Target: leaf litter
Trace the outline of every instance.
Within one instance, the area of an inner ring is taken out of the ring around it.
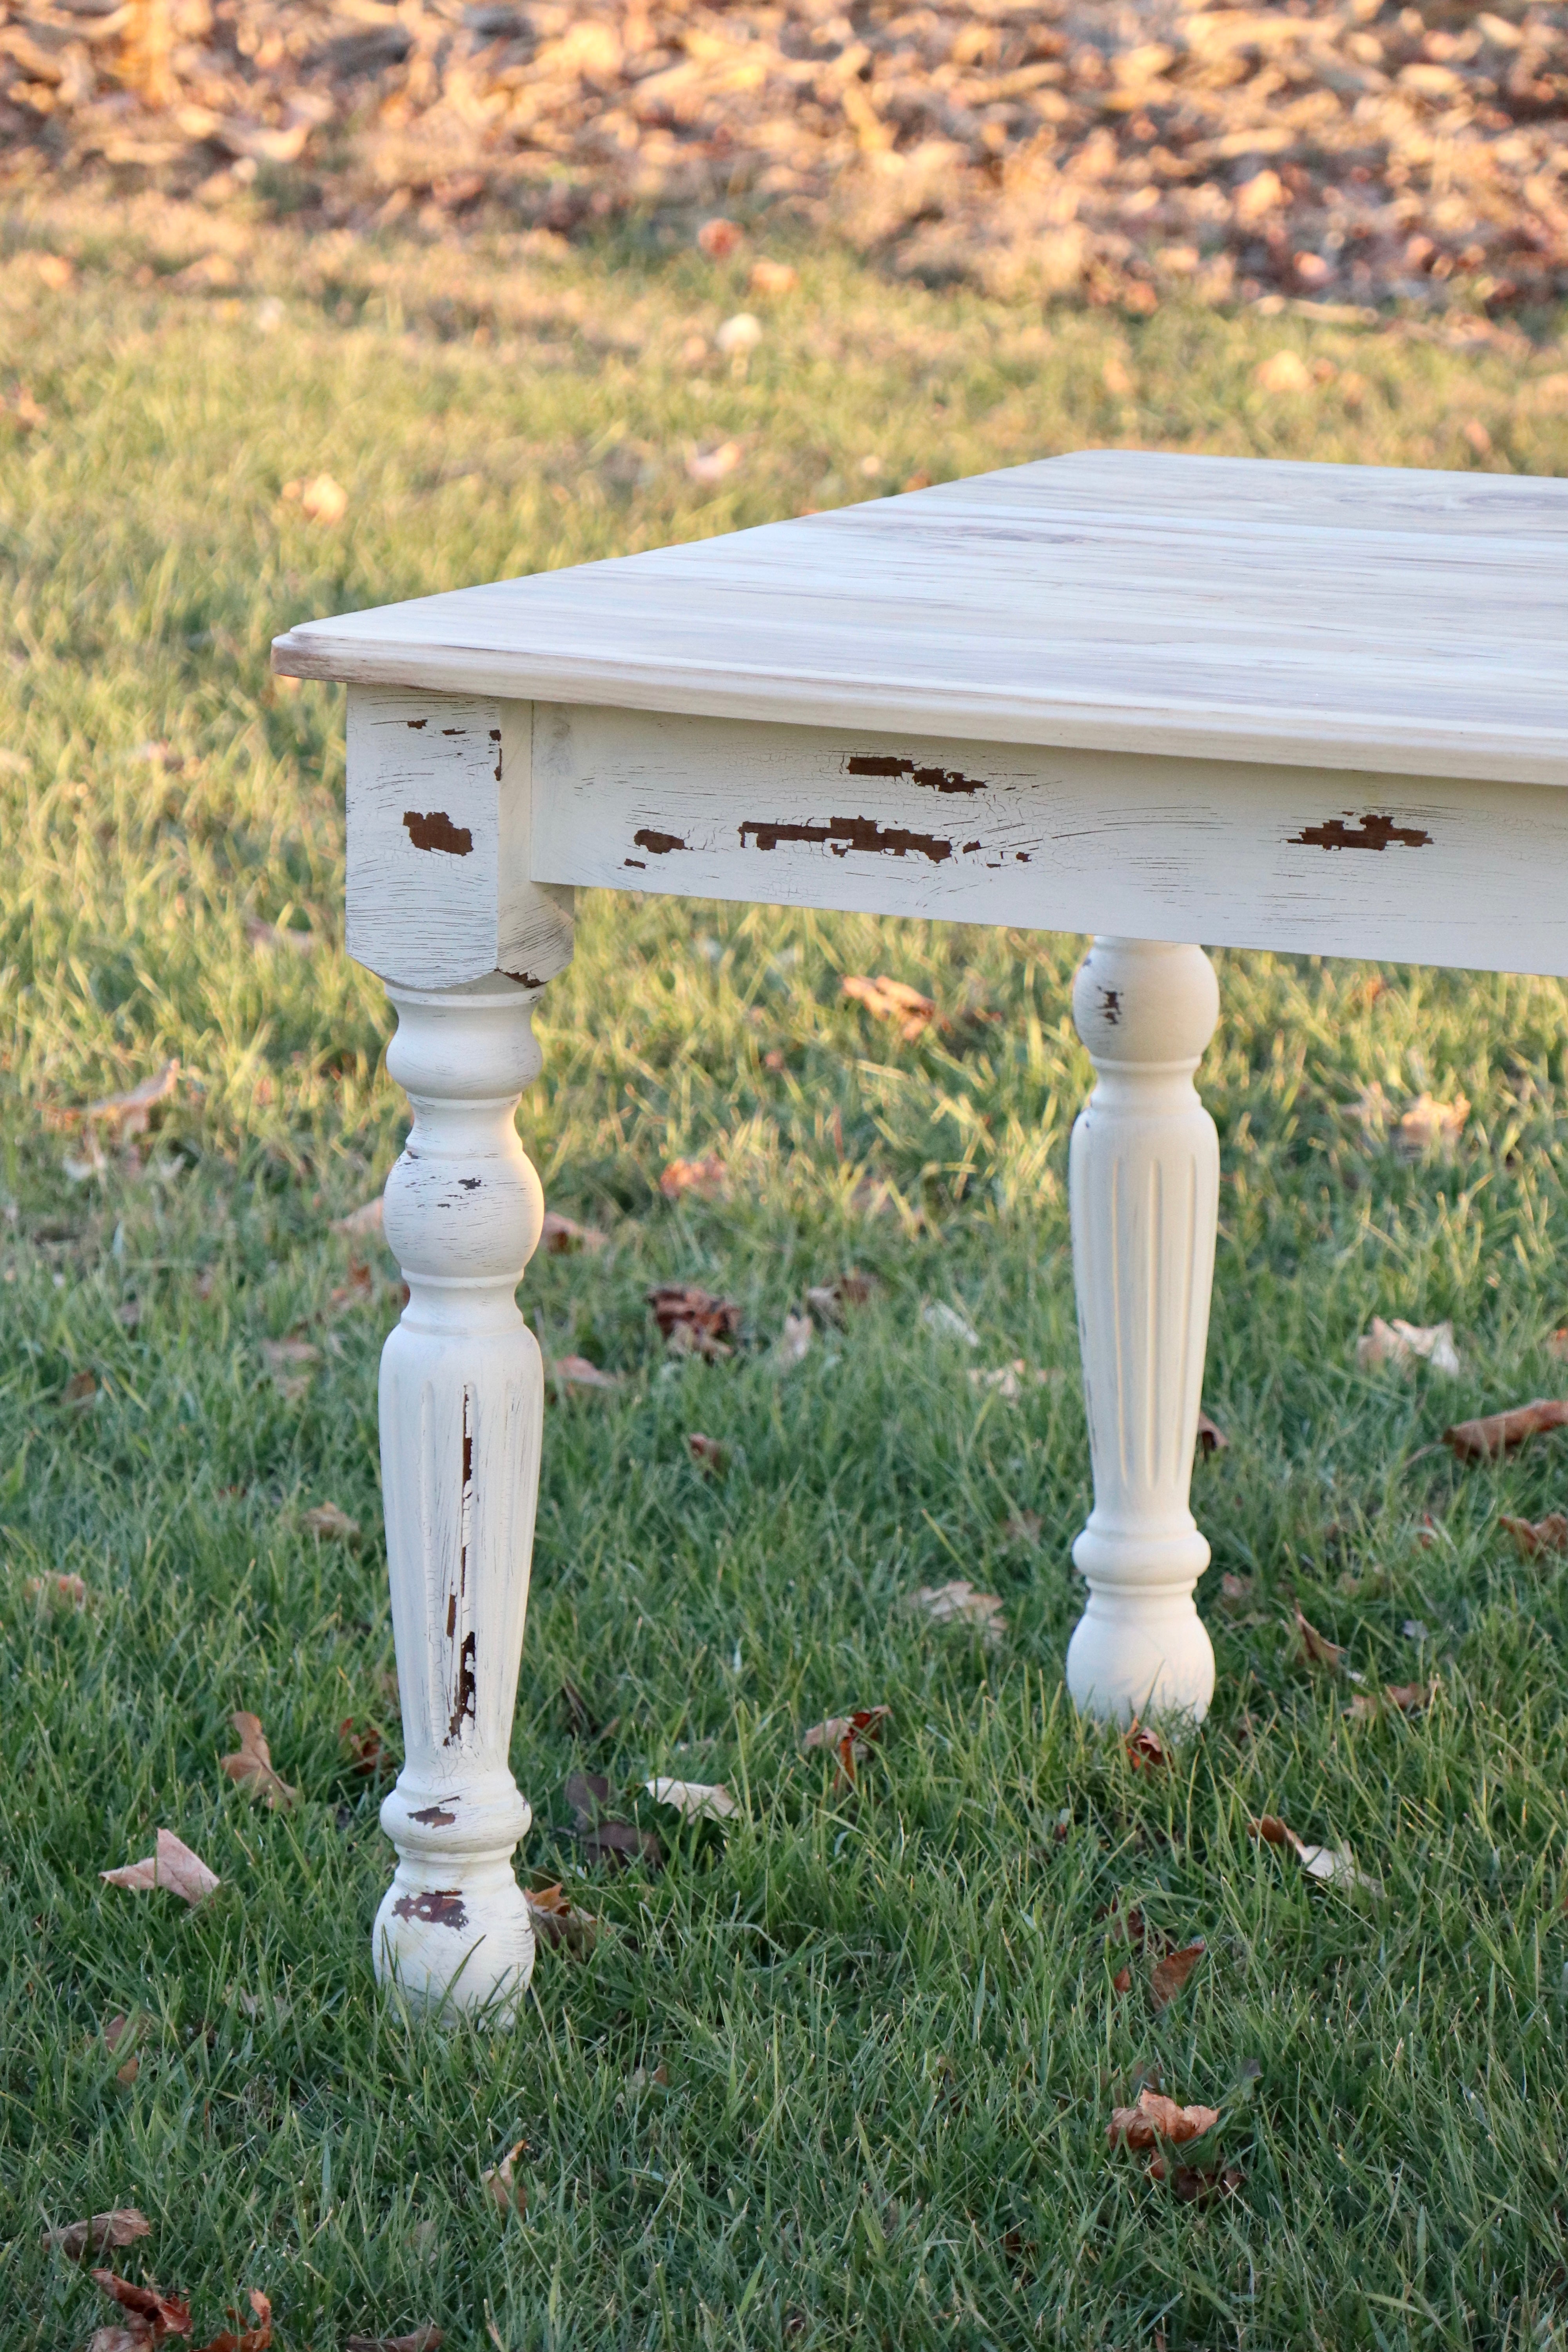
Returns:
[[[1427,1361],[1435,1371],[1454,1377],[1463,1370],[1451,1320],[1430,1327],[1415,1327],[1399,1318],[1390,1322],[1375,1316],[1367,1333],[1357,1339],[1354,1349],[1358,1368],[1366,1371],[1388,1363],[1401,1370],[1410,1370],[1417,1360]]]
[[[220,1759],[221,1768],[229,1778],[272,1810],[285,1810],[298,1801],[299,1790],[283,1780],[272,1765],[269,1748],[260,1718],[252,1713],[237,1710],[230,1718],[240,1745],[237,1752]]]
[[[904,1606],[911,1612],[922,1616],[932,1624],[962,1623],[976,1629],[986,1646],[996,1646],[1005,1638],[1006,1627],[1003,1601],[995,1595],[979,1591],[965,1580],[956,1578],[936,1588],[921,1588],[910,1595]]]
[[[810,1727],[803,1736],[802,1746],[805,1751],[831,1750],[837,1753],[837,1770],[833,1790],[836,1794],[857,1785],[857,1769],[868,1759],[872,1743],[879,1742],[892,1710],[887,1705],[881,1705],[830,1718]]]
[[[46,2229],[40,2241],[46,2251],[58,2252],[70,2260],[79,2261],[108,2249],[121,2249],[152,2233],[152,2225],[138,2208],[113,2209],[62,2227]]]
[[[140,1862],[99,1873],[106,1883],[132,1891],[147,1891],[163,1887],[195,1907],[213,1893],[221,1883],[200,1857],[173,1832],[162,1827],[157,1831],[155,1853]]]
[[[1530,1437],[1568,1425],[1568,1400],[1537,1399],[1528,1403],[1450,1426],[1443,1431],[1442,1438],[1461,1462],[1494,1458],[1525,1443]]]
[[[1568,1515],[1555,1511],[1534,1522],[1521,1517],[1500,1514],[1499,1525],[1511,1536],[1521,1557],[1532,1558],[1546,1554],[1568,1553]]]
[[[656,1801],[672,1807],[684,1820],[721,1822],[739,1816],[742,1809],[731,1791],[721,1784],[706,1784],[657,1776],[643,1784]]]
[[[1279,1817],[1266,1816],[1247,1822],[1247,1834],[1256,1842],[1265,1843],[1293,1852],[1306,1873],[1325,1884],[1361,1889],[1380,1896],[1384,1892],[1381,1881],[1361,1870],[1349,1848],[1331,1848],[1306,1843]]]
[[[731,1357],[741,1326],[741,1311],[737,1303],[691,1285],[658,1285],[647,1293],[647,1300],[668,1348],[675,1355],[698,1354],[710,1361],[721,1361]]]

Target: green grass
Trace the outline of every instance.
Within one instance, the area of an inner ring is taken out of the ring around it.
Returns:
[[[403,1132],[380,989],[342,953],[341,701],[268,682],[268,638],[300,616],[752,521],[891,484],[1110,441],[1470,466],[1479,418],[1499,467],[1568,467],[1568,425],[1529,383],[1563,362],[1289,318],[1052,316],[900,289],[809,256],[743,380],[679,353],[743,299],[743,279],[622,250],[444,257],[258,243],[241,291],[213,297],[157,277],[185,254],[61,217],[79,280],[50,291],[22,257],[0,274],[0,398],[24,372],[43,424],[0,427],[5,658],[0,664],[0,1617],[10,1665],[0,1737],[0,2230],[5,2342],[54,2352],[108,2315],[84,2274],[38,2249],[43,2224],[136,2202],[154,2227],[121,2266],[195,2296],[199,2342],[258,2284],[291,2352],[437,2319],[451,2352],[606,2347],[1542,2347],[1564,2341],[1568,1596],[1558,1563],[1520,1561],[1496,1517],[1568,1503],[1561,1437],[1466,1472],[1432,1444],[1447,1420],[1561,1387],[1542,1338],[1565,1318],[1563,986],[1225,953],[1223,1024],[1203,1070],[1226,1171],[1206,1401],[1232,1444],[1196,1471],[1219,1695],[1167,1772],[1141,1772],[1065,1704],[1061,1656],[1078,1606],[1066,1550],[1089,1505],[1063,1181],[1068,1131],[1089,1076],[1067,1011],[1076,940],[589,897],[574,969],[549,991],[524,1135],[555,1205],[614,1229],[609,1255],[535,1261],[521,1297],[550,1354],[582,1351],[629,1376],[619,1396],[551,1403],[513,1767],[537,1816],[521,1865],[574,1884],[563,1782],[574,1768],[728,1780],[745,1822],[675,1843],[667,1870],[574,1885],[605,1927],[588,1964],[545,1953],[516,2032],[417,2030],[374,1991],[367,1930],[392,1858],[337,1735],[345,1716],[396,1734],[375,1454],[374,1368],[396,1281],[335,1312],[351,1253],[328,1224],[381,1181]],[[1152,2065],[1176,2097],[1223,2105],[1235,2195],[1188,2205],[1105,2147],[1109,2111]],[[72,1183],[58,1110],[134,1081],[174,1055],[186,1076],[136,1153]],[[697,1279],[742,1301],[752,1345],[725,1368],[666,1361],[642,1298],[657,1278]],[[1348,1108],[1370,1081],[1475,1105],[1456,1155],[1408,1164],[1364,1138]],[[886,971],[1001,1019],[903,1046],[838,994],[842,973]],[[784,1380],[761,1360],[788,1307],[852,1263],[882,1277],[876,1302]],[[1114,1990],[1113,1901],[1209,1955],[1165,2013]],[[1291,1597],[1373,1683],[1439,1677],[1426,1716],[1351,1722],[1348,1687],[1299,1664]],[[1458,1324],[1464,1377],[1358,1373],[1352,1340],[1374,1312]],[[166,1824],[225,1881],[200,1913],[100,1885]],[[892,1722],[853,1800],[797,1742],[824,1714],[880,1702]],[[1258,1811],[1354,1851],[1384,1896],[1326,1891],[1245,1833]],[[218,1771],[234,1707],[259,1712],[300,1809],[261,1813]],[[993,1364],[1018,1355],[1063,1377],[1007,1405],[919,1317],[929,1298],[962,1306]],[[902,1596],[959,1573],[1005,1598],[1005,1644],[918,1625]],[[728,1202],[669,1206],[657,1186],[669,1156],[718,1149],[733,1171]],[[302,1326],[325,1350],[305,1399],[278,1393],[259,1344]],[[1252,371],[1283,343],[1338,372],[1310,396],[1269,400]],[[310,526],[280,487],[328,467],[352,495],[342,527]],[[688,483],[683,445],[735,436],[747,460],[717,497]],[[479,2178],[520,2137],[529,2213],[502,2223]],[[358,1547],[317,1542],[300,1515],[331,1497],[363,1524]],[[247,918],[315,928],[312,954],[252,946]],[[560,1693],[567,1677],[614,1731],[579,1741]],[[57,1571],[91,1588],[81,1613],[28,1596]],[[688,1459],[694,1428],[731,1449],[719,1480]],[[137,2020],[133,2083],[101,2026]],[[1256,1580],[1239,1614],[1218,1605],[1221,1570]],[[867,1171],[892,1189],[878,1215],[853,1198]]]

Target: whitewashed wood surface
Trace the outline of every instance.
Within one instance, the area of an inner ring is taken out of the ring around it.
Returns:
[[[897,730],[916,728],[961,738],[1556,785],[1568,782],[1568,483],[1531,478],[1103,451],[1086,452],[720,538],[300,625],[276,641],[275,666],[291,673],[455,693]]]

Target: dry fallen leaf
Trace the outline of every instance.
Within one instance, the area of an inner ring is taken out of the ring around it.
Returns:
[[[1249,1577],[1241,1577],[1226,1570],[1222,1576],[1222,1605],[1228,1613],[1233,1613],[1250,1604],[1255,1591],[1255,1580]]]
[[[375,1284],[374,1276],[369,1265],[362,1261],[354,1261],[351,1265],[347,1282],[333,1287],[329,1296],[329,1311],[334,1316],[368,1301],[374,1297]]]
[[[728,1187],[728,1172],[723,1162],[717,1155],[710,1154],[697,1159],[676,1158],[666,1167],[660,1178],[660,1189],[666,1198],[673,1201],[690,1192],[703,1199],[714,1199],[721,1196]]]
[[[121,1140],[128,1140],[148,1130],[151,1109],[170,1098],[176,1091],[180,1072],[180,1063],[171,1059],[135,1087],[55,1115],[50,1123],[68,1126],[79,1121],[110,1125]]]
[[[1112,2146],[1121,2143],[1136,2150],[1153,2149],[1161,2140],[1182,2146],[1203,2135],[1219,2121],[1219,2110],[1199,2105],[1183,2105],[1145,2084],[1132,2107],[1114,2107],[1106,2136]]]
[[[79,1610],[85,1610],[89,1601],[89,1589],[82,1578],[75,1572],[54,1572],[27,1579],[26,1591],[30,1598],[55,1603],[66,1603]]]
[[[1380,1895],[1384,1891],[1381,1882],[1360,1870],[1348,1848],[1328,1848],[1305,1843],[1283,1821],[1270,1815],[1248,1822],[1248,1837],[1293,1851],[1304,1869],[1312,1876],[1326,1883],[1358,1887]]]
[[[715,1475],[720,1475],[727,1468],[729,1460],[728,1449],[721,1443],[699,1431],[688,1433],[686,1442],[692,1459],[700,1467]]]
[[[323,472],[300,484],[297,494],[300,511],[309,520],[333,526],[343,519],[349,505],[348,493],[330,473]]]
[[[486,2169],[481,2175],[481,2185],[504,2217],[514,2213],[525,2218],[528,2209],[526,2185],[515,2178],[513,2168],[527,2147],[527,2139],[519,2139],[495,2167]]]
[[[361,1238],[373,1234],[379,1234],[383,1231],[384,1200],[379,1194],[353,1211],[333,1221],[331,1230],[350,1238]]]
[[[41,2242],[46,2251],[57,2251],[77,2262],[107,2248],[121,2249],[151,2233],[151,2224],[137,2208],[115,2209],[62,2227],[44,2231]]]
[[[872,1742],[880,1740],[884,1725],[892,1710],[884,1705],[830,1718],[811,1727],[803,1735],[802,1745],[805,1750],[832,1748],[837,1752],[838,1766],[834,1792],[855,1784],[857,1766],[866,1760]]]
[[[934,1023],[939,1028],[949,1025],[939,1018],[934,1003],[910,985],[883,974],[874,979],[858,974],[841,978],[841,993],[863,1004],[874,1017],[898,1024],[901,1039],[913,1043]]]
[[[1432,1327],[1415,1327],[1400,1318],[1389,1322],[1375,1316],[1368,1332],[1356,1340],[1355,1352],[1358,1367],[1366,1371],[1388,1362],[1406,1370],[1417,1360],[1428,1361],[1436,1371],[1450,1375],[1459,1374],[1462,1365],[1455,1342],[1452,1322],[1447,1321]]]
[[[525,1890],[531,1921],[536,1938],[554,1949],[565,1949],[577,1958],[588,1958],[596,1941],[597,1921],[595,1916],[576,1908],[565,1895],[560,1882],[542,1888]]]
[[[1463,1129],[1471,1105],[1463,1095],[1457,1096],[1451,1103],[1440,1103],[1425,1091],[1399,1119],[1394,1134],[1395,1148],[1405,1157],[1415,1157],[1435,1147],[1451,1150]]]
[[[1168,1766],[1169,1759],[1163,1742],[1155,1732],[1134,1718],[1124,1738],[1123,1747],[1129,1761],[1135,1769],[1161,1769]]]
[[[156,1833],[156,1853],[139,1863],[99,1873],[106,1883],[132,1891],[148,1891],[161,1887],[174,1894],[195,1907],[221,1884],[204,1862],[174,1833],[161,1827]]]
[[[248,2297],[257,2325],[238,2330],[224,2329],[198,2352],[268,2352],[272,2344],[271,2310],[268,2298],[258,2289],[250,2289]],[[231,2310],[228,2315],[231,2319],[238,2316]]]
[[[720,215],[705,220],[697,230],[696,242],[700,251],[710,259],[721,260],[730,257],[743,242],[744,233],[738,224]]]
[[[796,1367],[809,1352],[813,1343],[815,1328],[810,1316],[786,1312],[780,1336],[770,1353],[769,1364],[776,1371],[786,1371]]]
[[[291,1370],[291,1367],[312,1367],[321,1361],[321,1349],[302,1339],[290,1336],[279,1340],[261,1341],[260,1351],[278,1394],[286,1402],[300,1402],[310,1391],[311,1381],[309,1369]]]
[[[1529,1559],[1542,1554],[1568,1551],[1568,1515],[1554,1511],[1535,1523],[1522,1517],[1500,1515],[1500,1525],[1512,1536],[1521,1556]]]
[[[132,2031],[131,2019],[121,2013],[111,2017],[103,2028],[103,2040],[111,2055],[117,2053],[121,2043]],[[140,2060],[133,2053],[116,2068],[116,2079],[128,2085],[137,2081],[140,2070]]]
[[[1568,1360],[1568,1327],[1555,1330],[1548,1336],[1544,1343],[1545,1351],[1556,1360]]]
[[[928,1301],[921,1308],[920,1320],[926,1328],[942,1337],[953,1339],[967,1347],[973,1348],[979,1346],[979,1335],[963,1314],[944,1301]]]
[[[701,487],[714,487],[727,478],[740,467],[743,459],[743,449],[736,440],[730,438],[710,447],[689,446],[685,455],[685,470],[689,479]]]
[[[298,1801],[298,1790],[284,1781],[272,1766],[269,1748],[260,1719],[253,1714],[238,1710],[230,1719],[240,1744],[237,1752],[220,1759],[222,1769],[236,1782],[274,1810],[286,1809]]]
[[[864,1304],[879,1286],[878,1276],[850,1269],[829,1285],[814,1286],[807,1288],[805,1295],[808,1307],[823,1324],[842,1327],[845,1321],[845,1309]]]
[[[346,1749],[353,1769],[358,1774],[368,1777],[391,1769],[392,1760],[386,1750],[381,1731],[372,1724],[358,1729],[354,1718],[349,1717],[340,1723],[338,1733],[340,1742]]]
[[[666,1858],[662,1843],[653,1832],[605,1812],[612,1793],[609,1781],[603,1775],[578,1771],[569,1776],[563,1792],[574,1816],[575,1832],[589,1862],[605,1862],[616,1869],[625,1869],[639,1859],[654,1872],[661,1868]]]
[[[84,1370],[72,1374],[62,1391],[62,1402],[68,1405],[80,1407],[90,1404],[98,1394],[98,1381],[92,1370]]]
[[[1206,1455],[1228,1448],[1229,1439],[1205,1412],[1200,1411],[1197,1426],[1196,1448]]]
[[[936,1588],[921,1588],[910,1595],[905,1606],[912,1612],[922,1615],[933,1624],[960,1622],[978,1628],[986,1645],[995,1645],[1005,1638],[1006,1627],[1001,1598],[976,1591],[966,1580],[957,1579]]]
[[[1451,1426],[1441,1436],[1459,1459],[1468,1461],[1498,1456],[1536,1434],[1568,1425],[1568,1400],[1538,1399],[1523,1405]]]
[[[1420,1712],[1431,1704],[1438,1686],[1434,1677],[1426,1682],[1385,1686],[1385,1694],[1390,1703],[1405,1714]]]
[[[596,1253],[607,1245],[610,1236],[599,1228],[580,1223],[558,1213],[546,1211],[542,1230],[542,1245],[549,1255],[562,1255],[582,1250]]]
[[[1039,1546],[1043,1532],[1043,1522],[1039,1514],[1026,1511],[1010,1515],[1003,1524],[1002,1532],[1005,1541]]]
[[[563,1387],[601,1391],[617,1391],[624,1383],[624,1375],[604,1370],[581,1356],[571,1355],[551,1360],[546,1367],[549,1377]]]
[[[1311,391],[1314,380],[1310,369],[1298,354],[1289,350],[1281,350],[1258,364],[1254,371],[1254,382],[1267,393],[1293,394]]]
[[[733,1353],[732,1342],[740,1328],[742,1312],[735,1302],[712,1295],[695,1286],[667,1285],[652,1288],[646,1295],[658,1328],[671,1351],[678,1354],[699,1353],[710,1361],[723,1360]]]
[[[329,1501],[302,1513],[301,1523],[307,1531],[321,1538],[334,1538],[351,1542],[359,1537],[360,1524],[332,1502]]]
[[[370,2336],[353,2333],[346,2338],[346,2352],[438,2352],[444,2342],[444,2331],[432,2322],[396,2336]]]
[[[1345,1666],[1347,1653],[1344,1648],[1328,1640],[1309,1622],[1298,1604],[1293,1604],[1295,1622],[1301,1637],[1303,1662],[1323,1665],[1332,1671],[1339,1671]]]
[[[643,1783],[655,1801],[673,1807],[684,1819],[721,1821],[738,1816],[742,1809],[729,1790],[721,1784],[704,1784],[656,1776]]]
[[[132,2315],[132,2341],[136,2340],[136,2322],[142,2323],[141,2340],[156,2346],[167,2336],[188,2336],[192,2330],[189,2305],[177,2297],[166,2297],[154,2287],[146,2287],[121,2278],[109,2269],[96,2269],[90,2274],[100,2289]]]
[[[1016,1402],[1026,1386],[1044,1388],[1050,1385],[1061,1376],[1048,1370],[1028,1367],[1021,1357],[1000,1368],[967,1368],[965,1377],[969,1383],[977,1389],[994,1392],[1005,1402]]]
[[[1150,2000],[1156,2011],[1163,2011],[1184,1985],[1205,1953],[1206,1946],[1201,1938],[1165,1956],[1154,1966],[1150,1981]]]

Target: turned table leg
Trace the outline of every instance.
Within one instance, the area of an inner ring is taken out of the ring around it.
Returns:
[[[1134,1716],[1178,1712],[1201,1720],[1214,1692],[1213,1646],[1194,1606],[1193,1590],[1211,1554],[1189,1510],[1190,1479],[1201,1401],[1217,1213],[1217,1134],[1193,1086],[1193,1075],[1218,1016],[1218,987],[1200,948],[1097,937],[1074,984],[1074,1021],[1095,1065],[1097,1084],[1072,1132],[1069,1181],[1076,1286],[1094,1482],[1094,1508],[1072,1551],[1089,1587],[1088,1603],[1068,1649],[1067,1677],[1074,1701],[1089,1713],[1125,1723]]]
[[[400,1860],[373,1930],[377,1977],[395,1977],[416,2005],[517,2011],[535,1955],[526,1903],[510,1857],[531,1818],[508,1765],[526,1607],[541,1448],[543,1382],[539,1347],[519,1314],[513,1292],[542,1229],[542,1192],[513,1125],[518,1097],[542,1066],[530,1020],[537,992],[500,975],[441,990],[388,987],[399,1017],[387,1066],[410,1097],[415,1123],[385,1189],[384,1234],[409,1286],[410,1299],[384,1349],[380,1380],[380,1425],[387,1546],[406,1760],[380,1818]]]

